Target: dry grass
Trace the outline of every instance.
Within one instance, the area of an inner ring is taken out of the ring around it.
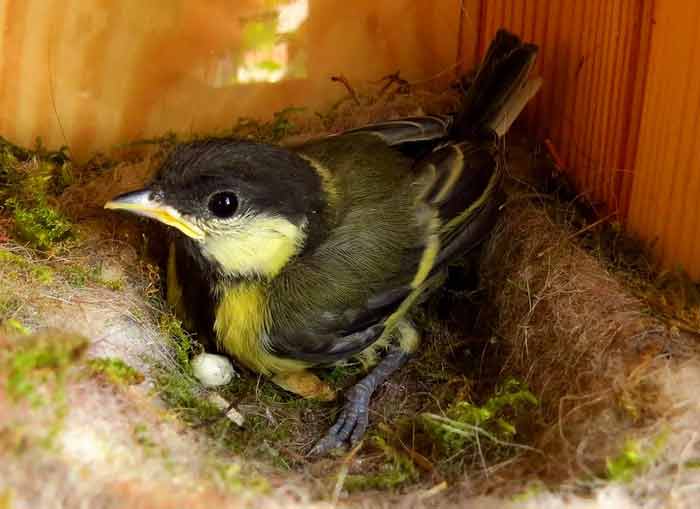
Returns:
[[[693,428],[697,425],[698,405],[684,388],[697,387],[698,338],[687,331],[698,327],[686,319],[695,315],[687,299],[673,314],[667,305],[662,314],[686,317],[683,328],[661,317],[655,302],[678,302],[676,292],[657,288],[648,264],[640,262],[641,252],[616,250],[620,238],[614,225],[600,224],[593,228],[587,226],[575,204],[535,193],[518,175],[499,225],[485,249],[480,277],[488,295],[485,321],[493,325],[494,342],[487,353],[500,376],[516,376],[526,381],[542,403],[539,421],[532,427],[530,444],[542,453],[524,455],[496,479],[492,479],[492,485],[507,489],[514,479],[543,482],[551,488],[580,494],[604,492],[610,480],[633,479],[625,493],[635,495],[652,507],[664,507],[672,501],[679,507],[690,507],[690,499],[673,493],[681,478],[677,476],[679,449],[686,459],[698,455]],[[529,158],[520,158],[511,169],[517,174]],[[642,271],[632,272],[629,267],[644,267]],[[525,200],[516,197],[525,195],[536,196]]]
[[[558,455],[557,462],[540,464],[540,475],[561,479],[601,470],[600,462],[617,451],[620,438],[630,429],[653,422],[662,410],[664,402],[659,400],[659,390],[649,379],[657,357],[667,350],[670,342],[667,329],[647,313],[643,305],[626,291],[616,279],[597,260],[567,239],[570,231],[553,223],[542,207],[528,203],[510,208],[505,213],[501,225],[485,253],[482,277],[489,290],[491,304],[497,312],[495,333],[506,354],[501,371],[524,378],[542,402],[542,420],[550,429],[537,440],[537,447]]]

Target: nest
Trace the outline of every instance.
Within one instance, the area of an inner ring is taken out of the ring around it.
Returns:
[[[146,223],[102,211],[102,204],[115,195],[138,187],[149,179],[172,139],[152,143],[131,145],[73,169],[73,181],[48,201],[71,220],[80,238],[40,253],[11,238],[12,215],[0,215],[0,264],[6,307],[1,307],[0,356],[0,446],[11,460],[0,465],[0,506],[5,498],[36,507],[123,506],[147,496],[146,507],[170,507],[176,498],[194,508],[215,503],[222,507],[428,506],[463,507],[466,499],[481,507],[563,507],[578,503],[583,507],[662,507],[671,502],[690,508],[700,450],[695,432],[700,418],[700,365],[697,348],[697,304],[679,298],[678,285],[658,285],[653,272],[632,273],[617,249],[601,249],[599,240],[610,232],[611,225],[590,228],[571,202],[521,183],[531,176],[532,150],[510,150],[513,184],[499,224],[482,250],[479,289],[460,293],[440,319],[427,319],[425,351],[378,394],[373,409],[374,446],[340,457],[311,462],[301,454],[332,418],[330,408],[299,403],[248,375],[227,398],[235,398],[256,428],[243,432],[224,420],[209,425],[194,410],[216,418],[216,411],[195,399],[206,396],[186,368],[193,347],[161,301],[159,272],[151,258],[158,240]],[[373,121],[453,110],[458,92],[405,91],[405,82],[395,89],[378,85],[366,92],[349,89],[349,96],[321,115],[289,110],[266,122],[243,119],[233,130],[234,135],[288,144]],[[419,413],[452,420],[491,412],[507,398],[538,402],[525,413],[509,410],[478,422],[484,437],[496,437],[498,447],[478,442],[446,481],[435,442],[445,436],[416,425]],[[83,345],[63,361],[43,365],[30,379],[41,405],[14,396],[18,359],[46,343],[47,325],[61,330],[50,336],[56,344]],[[83,357],[102,357],[97,366],[113,366],[108,359],[120,358],[144,374],[120,386]],[[26,157],[21,171],[38,175],[41,158]],[[43,449],[47,422],[55,423],[54,449]],[[467,327],[461,318],[476,300],[482,309]],[[518,380],[516,392],[498,392],[504,380]],[[343,491],[363,480],[364,490],[347,497]],[[75,476],[87,463],[92,468],[83,481]],[[369,469],[380,473],[371,479],[357,475]],[[59,407],[45,403],[58,393]]]
[[[664,507],[672,494],[671,479],[662,477],[672,471],[686,472],[682,463],[698,453],[691,423],[698,418],[693,387],[698,383],[697,325],[680,327],[649,303],[666,300],[647,271],[631,272],[630,254],[608,245],[611,230],[619,241],[617,225],[574,228],[573,223],[579,218],[573,202],[563,202],[550,194],[522,200],[524,186],[519,178],[499,224],[485,248],[481,268],[481,278],[488,295],[488,317],[494,337],[491,354],[500,376],[514,375],[525,380],[541,402],[540,418],[531,435],[531,445],[539,451],[518,464],[522,477],[556,485],[587,485],[589,489],[600,488],[604,480],[639,481],[629,491],[643,494],[650,505]],[[657,477],[641,475],[647,464],[655,464]],[[687,316],[687,310],[681,305],[677,316]],[[673,455],[682,450],[683,460]]]

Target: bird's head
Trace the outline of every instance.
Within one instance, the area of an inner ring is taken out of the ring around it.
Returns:
[[[273,146],[231,139],[211,139],[181,144],[171,152],[164,162],[155,180],[146,188],[118,196],[104,206],[108,209],[122,210],[154,219],[179,231],[203,257],[225,276],[273,278],[304,246],[310,225],[321,212],[323,207],[321,178],[308,161],[293,152]]]

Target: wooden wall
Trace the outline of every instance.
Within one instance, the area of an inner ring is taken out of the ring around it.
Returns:
[[[0,0],[0,135],[20,144],[32,145],[38,135],[49,146],[69,145],[78,159],[120,142],[161,134],[166,131],[208,131],[231,126],[239,116],[265,117],[289,105],[319,107],[342,95],[342,87],[329,81],[329,76],[342,73],[352,80],[372,80],[400,69],[407,79],[424,79],[439,73],[446,66],[454,66],[458,51],[461,0],[418,1],[410,0],[310,0],[308,19],[303,29],[309,61],[307,78],[284,81],[278,83],[213,87],[205,72],[223,53],[242,44],[241,19],[254,17],[269,7],[271,0],[37,0]],[[476,42],[476,27],[472,27],[471,40]]]
[[[545,81],[542,92],[528,112],[527,122],[540,139],[550,139],[562,157],[579,190],[601,204],[600,213],[616,212],[631,231],[653,246],[653,253],[662,267],[682,267],[694,278],[700,280],[700,207],[695,203],[700,191],[700,64],[700,3],[667,0],[481,0],[480,5],[479,35],[476,53],[481,54],[496,29],[504,25],[541,45],[539,70]]]
[[[209,131],[229,126],[240,116],[265,117],[289,105],[322,106],[339,97],[344,91],[327,78],[341,73],[354,80],[371,80],[399,69],[407,79],[451,78],[454,68],[469,69],[481,55],[498,27],[504,26],[541,45],[538,69],[546,84],[524,118],[538,140],[550,139],[581,191],[598,203],[601,214],[615,212],[633,231],[654,245],[657,258],[667,266],[680,265],[700,280],[700,207],[694,203],[700,185],[700,3],[665,0],[310,0],[304,39],[309,60],[306,78],[267,84],[214,87],[203,72],[226,50],[241,44],[240,18],[254,16],[273,0],[169,0],[0,0],[0,135],[29,146],[39,135],[48,146],[68,145],[79,159],[114,144],[173,131]]]
[[[564,161],[580,190],[609,210],[620,210],[623,215],[628,206],[637,141],[647,54],[647,36],[650,26],[650,0],[486,0],[481,2],[479,52],[483,52],[491,37],[503,25],[539,45],[538,70],[544,79],[544,86],[530,109],[527,120],[539,139],[550,139]]]
[[[657,0],[653,17],[654,21],[640,134],[634,168],[634,178],[628,220],[629,226],[646,240],[655,243],[654,251],[666,267],[682,266],[688,270],[694,278],[700,280],[700,156],[700,47],[700,2],[680,2],[673,0]]]

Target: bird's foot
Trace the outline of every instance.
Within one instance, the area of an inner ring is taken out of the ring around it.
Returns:
[[[359,442],[364,435],[369,423],[369,406],[370,398],[377,388],[395,371],[405,364],[411,354],[399,349],[395,349],[390,351],[374,370],[349,390],[345,396],[346,401],[336,422],[321,440],[317,442],[311,451],[310,455],[324,455],[334,449],[344,445],[347,440],[353,445]]]
[[[366,384],[366,379],[353,386],[346,394],[346,402],[335,424],[331,427],[323,438],[317,442],[311,451],[310,455],[323,455],[343,445],[349,439],[351,444],[355,444],[363,437],[369,423],[369,404],[370,398],[376,387]]]

